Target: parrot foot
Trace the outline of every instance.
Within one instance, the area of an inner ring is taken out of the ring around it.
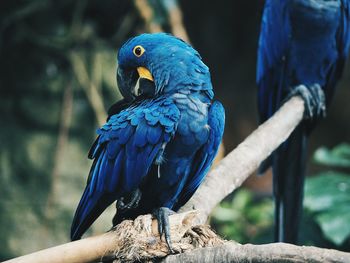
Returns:
[[[310,86],[300,85],[292,89],[292,90],[285,101],[289,100],[291,97],[296,96],[301,96],[303,99],[305,103],[304,119],[309,120],[313,119],[317,119],[326,117],[326,109],[325,96],[324,92],[319,84],[315,84]]]
[[[172,247],[170,235],[170,228],[169,219],[169,215],[175,214],[175,212],[170,209],[166,207],[161,207],[159,208],[154,210],[152,214],[157,219],[158,223],[158,231],[161,239],[164,233],[165,240],[167,244],[169,251],[173,254],[175,253]]]
[[[117,201],[116,206],[117,210],[127,210],[137,208],[141,199],[142,195],[142,192],[138,189],[137,189],[131,193],[128,197],[129,198],[123,197],[122,197]]]

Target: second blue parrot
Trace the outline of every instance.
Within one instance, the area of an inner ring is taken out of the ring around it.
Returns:
[[[350,45],[350,0],[267,0],[264,8],[258,53],[257,74],[257,82],[259,87],[258,102],[260,121],[263,122],[273,115],[284,102],[293,96],[299,95],[305,100],[305,109],[304,120],[296,129],[285,143],[281,145],[261,167],[262,172],[271,165],[273,166],[273,188],[275,200],[275,241],[296,243],[302,206],[307,137],[318,119],[325,116],[325,112],[333,96],[336,84],[341,76]]]

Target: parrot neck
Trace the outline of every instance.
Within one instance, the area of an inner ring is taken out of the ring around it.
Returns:
[[[199,93],[206,94],[209,99],[212,99],[214,95],[212,86],[211,82],[210,73],[208,68],[199,58],[196,62],[192,61],[188,62],[181,61],[175,61],[172,63],[168,61],[166,66],[159,69],[155,67],[152,71],[154,78],[157,94],[172,94],[180,92],[184,94]]]
[[[191,95],[193,94],[204,95],[207,99],[212,100],[214,96],[214,94],[210,80],[208,81],[210,82],[203,82],[202,85],[196,85],[196,84],[179,81],[175,82],[169,82],[169,84],[164,86],[163,91],[162,89],[162,94],[167,94],[171,95],[172,94],[179,93]]]

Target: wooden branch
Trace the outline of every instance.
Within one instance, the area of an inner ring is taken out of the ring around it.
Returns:
[[[151,215],[145,215],[137,217],[134,221],[126,220],[105,234],[76,241],[51,248],[50,248],[4,262],[9,263],[45,263],[43,262],[61,263],[96,262],[110,260],[116,258],[120,261],[125,262],[145,261],[156,258],[166,257],[169,253],[166,243],[159,238],[157,222]],[[178,253],[196,248],[223,244],[223,241],[207,226],[200,226],[194,227],[195,218],[199,215],[196,211],[192,211],[184,213],[171,215],[169,219],[170,220],[172,243],[174,251]]]
[[[282,243],[277,243],[261,245],[255,245],[249,244],[243,245],[231,242],[227,242],[224,244],[219,246],[208,248],[201,248],[175,255],[170,255],[161,261],[163,263],[199,262],[204,263],[219,263],[224,262],[239,263],[243,262],[266,263],[278,263],[282,262],[286,263],[307,262],[317,263],[332,262],[350,262],[350,253],[347,253],[330,249],[325,249],[309,246],[299,246]]]
[[[303,118],[304,106],[304,101],[299,97],[293,97],[287,102],[267,121],[261,125],[236,148],[229,154],[212,170],[187,204],[180,209],[180,211],[187,211],[194,209],[201,212],[199,224],[205,222],[211,212],[217,204],[236,189],[257,169],[261,162],[267,158],[278,146],[286,140]]]
[[[151,262],[164,258],[161,263],[184,262],[200,262],[204,263],[227,262],[294,262],[311,262],[315,263],[328,262],[350,262],[350,253],[308,246],[297,246],[289,244],[279,243],[260,245],[247,244],[243,245],[233,242],[224,241],[213,232],[209,226],[193,226],[197,220],[198,212],[191,211],[170,216],[171,233],[174,251],[182,254],[170,255],[164,240],[160,240],[157,228],[157,222],[149,215],[140,216],[133,221],[129,220],[124,221],[109,232],[105,234],[80,240],[27,255],[4,262],[5,263],[42,263],[46,262],[59,263],[96,262],[114,260],[115,263],[124,262]]]

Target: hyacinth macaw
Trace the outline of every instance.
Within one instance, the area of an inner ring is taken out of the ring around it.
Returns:
[[[267,120],[290,96],[299,95],[305,100],[305,107],[304,120],[291,135],[288,140],[277,149],[261,166],[261,173],[271,165],[273,166],[273,187],[275,202],[275,241],[297,243],[298,229],[302,208],[306,147],[307,137],[318,119],[325,116],[325,112],[333,96],[336,84],[340,77],[349,51],[350,39],[350,0],[266,0],[262,21],[258,52],[257,74],[258,92],[258,105],[261,123]]]
[[[224,131],[224,109],[220,102],[213,100],[214,95],[208,67],[203,63],[198,52],[185,42],[168,34],[158,33],[156,34],[143,34],[127,41],[119,50],[118,59],[117,82],[124,99],[111,107],[107,123],[98,130],[98,137],[90,151],[89,156],[93,161],[86,187],[75,214],[71,229],[71,240],[79,239],[100,214],[113,202],[117,200],[117,213],[112,222],[116,224],[127,218],[134,218],[141,214],[152,213],[158,220],[160,236],[164,235],[170,249],[169,223],[168,216],[186,203],[196,190],[208,171],[217,152]]]

